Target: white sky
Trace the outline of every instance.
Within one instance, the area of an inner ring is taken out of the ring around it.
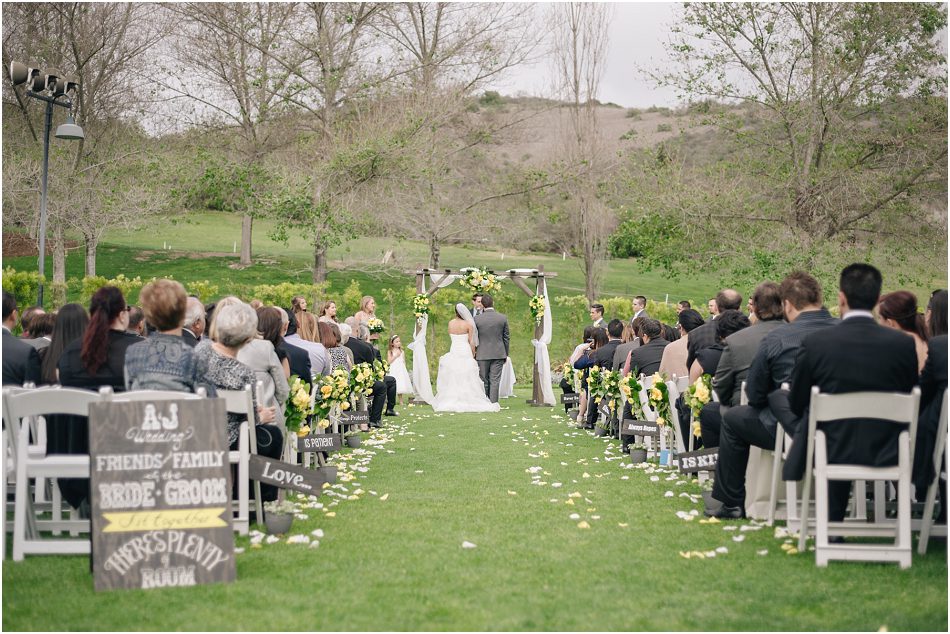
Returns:
[[[635,68],[636,64],[646,67],[663,65],[667,58],[663,48],[680,3],[613,2],[613,17],[610,28],[608,58],[598,98],[601,102],[613,102],[625,107],[674,106],[678,103],[673,90],[657,88]],[[551,96],[551,70],[547,61],[541,60],[536,63],[515,68],[492,88],[512,96],[520,91],[537,96]],[[536,8],[540,14],[548,10],[547,3],[539,3]]]

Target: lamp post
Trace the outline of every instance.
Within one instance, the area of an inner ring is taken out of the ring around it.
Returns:
[[[42,307],[44,299],[45,251],[47,216],[49,145],[54,105],[66,108],[69,112],[66,122],[58,127],[55,134],[57,138],[72,140],[84,139],[84,133],[81,127],[75,124],[72,114],[73,103],[71,99],[59,100],[64,95],[74,95],[79,86],[78,82],[62,77],[57,71],[49,71],[45,74],[38,68],[29,66],[13,61],[10,68],[10,76],[14,85],[28,83],[27,96],[46,102],[43,142],[43,152],[41,182],[40,221],[38,240],[38,268],[39,278],[37,304]]]

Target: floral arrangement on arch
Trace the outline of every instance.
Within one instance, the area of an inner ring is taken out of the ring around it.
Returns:
[[[289,396],[285,405],[284,418],[286,427],[289,432],[295,432],[301,435],[307,435],[310,431],[310,427],[302,424],[311,412],[310,405],[310,384],[304,381],[294,374],[290,379],[290,387]]]
[[[701,427],[698,419],[703,406],[711,401],[711,382],[712,378],[710,374],[702,374],[693,384],[688,387],[684,393],[684,402],[691,410],[693,417],[692,434],[697,437],[701,437]]]
[[[497,277],[485,269],[474,267],[470,267],[459,270],[463,274],[459,281],[460,284],[473,292],[490,293],[500,290],[501,284]]]
[[[364,362],[355,365],[350,372],[350,384],[352,389],[352,393],[357,396],[369,396],[372,392],[373,385],[377,379],[374,369],[372,365]]]
[[[421,293],[414,296],[412,300],[412,309],[418,323],[421,322],[425,316],[429,315],[430,309],[430,299],[427,294]]]
[[[385,326],[384,322],[380,319],[375,317],[369,319],[367,323],[368,330],[372,334],[377,334],[382,332],[385,330]]]
[[[337,368],[329,375],[323,375],[316,381],[317,389],[313,413],[319,421],[318,426],[325,429],[330,423],[326,420],[335,406],[341,410],[346,410],[350,408],[349,398],[351,389],[350,382],[350,374],[345,368]]]
[[[543,319],[545,312],[544,295],[536,294],[529,299],[529,307],[533,318],[534,318],[536,325],[540,325]]]
[[[631,405],[631,410],[636,420],[643,420],[644,415],[641,401],[639,395],[642,389],[642,386],[639,381],[637,376],[632,372],[626,376],[621,378],[620,385],[621,392],[626,399]]]
[[[649,406],[656,412],[657,416],[656,423],[660,426],[665,426],[671,419],[668,389],[666,383],[667,378],[665,374],[657,372],[652,376],[653,382],[651,388],[647,391]]]

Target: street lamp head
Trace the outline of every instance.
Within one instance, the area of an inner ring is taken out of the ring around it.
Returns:
[[[66,122],[57,127],[55,134],[56,138],[68,140],[80,140],[84,139],[84,131],[80,126],[76,124],[71,113],[67,118]]]

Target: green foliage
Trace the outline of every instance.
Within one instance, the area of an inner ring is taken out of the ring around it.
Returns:
[[[638,133],[635,128],[631,128],[619,137],[620,140],[630,140],[636,137]]]
[[[666,123],[661,123],[657,125],[656,130],[658,132],[672,132],[672,124]]]
[[[676,244],[685,237],[683,229],[679,222],[672,216],[658,212],[654,212],[634,219],[629,213],[626,219],[622,222],[610,237],[608,243],[608,251],[611,256],[617,258],[643,257],[650,258],[656,258],[666,253],[665,247],[671,244]]]
[[[133,297],[143,285],[142,277],[138,276],[130,279],[121,273],[114,278],[108,279],[103,276],[87,276],[82,278],[80,285],[80,301],[84,306],[88,306],[92,296],[103,286],[115,286],[121,291],[127,303],[133,303]]]
[[[360,301],[363,296],[360,284],[357,280],[352,280],[343,292],[341,298],[337,303],[337,310],[338,320],[341,321],[347,317],[353,315],[359,311]]]
[[[504,105],[505,101],[504,98],[496,91],[485,91],[479,99],[479,104],[487,107]]]
[[[121,273],[114,278],[107,280],[107,284],[119,288],[127,302],[131,302],[132,295],[138,291],[144,285],[140,275],[130,279]]]
[[[206,153],[201,156],[207,161],[205,168],[201,175],[184,193],[184,201],[191,206],[199,206],[212,210],[254,215],[261,207],[261,202],[273,183],[273,178],[260,163],[242,164],[225,161]]]
[[[641,111],[636,108],[627,108],[625,115],[626,118],[630,118],[636,120],[641,120]]]
[[[188,293],[197,296],[202,303],[207,303],[218,296],[220,286],[212,283],[208,280],[187,282],[189,283],[185,284]]]
[[[24,308],[35,305],[38,297],[38,290],[41,277],[37,271],[18,271],[9,266],[3,269],[2,280],[2,288],[13,295],[21,312]]]
[[[306,297],[310,306],[316,306],[319,299],[324,296],[328,285],[324,283],[320,284],[305,284],[286,282],[276,284],[255,285],[252,290],[252,298],[244,299],[258,299],[268,306],[290,307],[294,296],[302,296]]]
[[[108,280],[103,276],[87,276],[82,278],[80,296],[80,303],[88,307],[91,297],[102,287],[108,284]]]
[[[620,297],[612,297],[610,298],[600,298],[597,302],[604,305],[605,311],[604,316],[607,321],[614,319],[619,319],[625,321],[629,320],[633,316],[631,299]]]

